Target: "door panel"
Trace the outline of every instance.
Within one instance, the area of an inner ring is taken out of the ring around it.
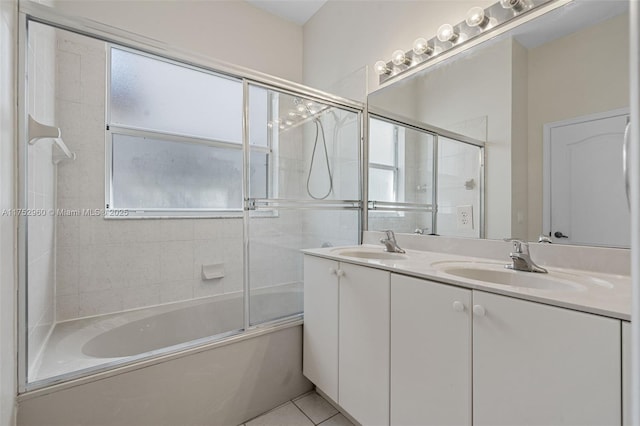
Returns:
[[[391,424],[395,426],[434,425],[471,425],[471,290],[435,283],[425,280],[392,274],[391,283]]]
[[[389,304],[390,276],[388,272],[365,267],[342,263],[340,267],[339,302],[339,404],[360,423],[368,426],[389,425],[389,338],[390,309]]]
[[[621,420],[621,321],[613,319],[477,291],[473,291],[474,313],[478,304],[484,309],[485,315],[474,315],[473,325],[473,425],[488,425],[619,425]]]
[[[627,118],[626,114],[617,116],[552,127],[550,131],[550,153],[551,163],[550,188],[551,194],[551,236],[556,243],[617,247],[630,247],[630,217],[624,187],[624,179],[622,169],[622,151],[624,131]],[[560,233],[566,237],[556,237],[556,233]]]

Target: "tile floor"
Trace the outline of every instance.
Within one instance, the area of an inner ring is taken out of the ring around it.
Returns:
[[[353,424],[327,401],[314,391],[311,391],[292,400],[247,422],[243,426],[312,426],[316,425],[327,426],[353,426]]]

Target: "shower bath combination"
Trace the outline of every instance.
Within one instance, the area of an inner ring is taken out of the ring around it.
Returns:
[[[362,208],[359,204],[360,130],[363,105],[297,86],[287,87],[240,70],[189,65],[146,46],[141,50],[123,46],[104,32],[92,37],[40,22],[30,22],[26,33],[39,49],[25,51],[25,124],[29,118],[61,128],[41,143],[20,145],[20,206],[27,209],[47,201],[46,208],[116,209],[129,211],[128,219],[108,216],[21,218],[20,254],[24,268],[21,274],[20,392],[28,392],[78,379],[91,383],[93,375],[142,363],[177,362],[188,351],[210,351],[211,358],[231,342],[253,340],[252,346],[270,341],[269,333],[286,335],[293,347],[299,347],[303,294],[301,249],[318,246],[327,241],[336,246],[358,243]],[[295,395],[307,390],[308,382],[299,374],[285,390]],[[89,95],[71,102],[65,89],[79,83]],[[52,166],[52,152],[57,160],[60,151],[75,160]],[[203,277],[203,267],[217,265],[223,273]],[[286,367],[293,373],[299,356],[291,350]],[[278,121],[278,105],[291,107],[295,98],[299,102]],[[59,88],[28,85],[34,81],[59,82]],[[38,115],[40,103],[51,105],[52,116]],[[242,194],[251,194],[254,208],[244,208]],[[63,134],[66,150],[50,139]],[[249,369],[238,358],[237,371]],[[49,58],[58,58],[58,67],[47,64]],[[206,104],[196,104],[192,100],[206,98]],[[80,127],[76,107],[83,111]],[[118,90],[125,83],[130,90]]]

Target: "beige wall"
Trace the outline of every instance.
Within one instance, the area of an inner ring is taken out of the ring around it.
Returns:
[[[430,38],[434,36],[439,26],[447,22],[454,24],[463,20],[466,13],[473,6],[487,6],[495,2],[491,0],[478,0],[474,1],[460,0],[453,1],[448,0],[410,1],[405,0],[379,1],[330,0],[304,25],[304,83],[323,90],[327,90],[349,75],[365,66],[372,68],[374,63],[379,60],[389,61],[392,52],[398,49],[409,50],[414,40],[419,37]],[[368,72],[368,92],[374,91],[378,86],[378,76],[372,72]]]
[[[542,186],[543,124],[629,106],[628,15],[624,14],[594,26],[551,42],[529,51],[528,72],[529,77],[528,90],[528,144],[529,173],[528,203],[530,207],[529,226],[529,239],[536,239],[542,229],[542,208],[543,191]]]
[[[238,65],[297,82],[302,81],[302,28],[294,23],[284,20],[252,6],[243,1],[226,0],[214,1],[156,1],[56,0],[55,5],[62,13],[85,17],[167,43],[171,46],[198,53],[222,61]]]
[[[16,258],[15,243],[16,221],[14,217],[2,215],[0,219],[0,426],[12,426],[15,422],[16,366],[16,335],[15,331],[16,307],[16,275],[15,266]],[[15,207],[14,172],[16,115],[15,104],[16,95],[15,82],[17,8],[15,1],[0,1],[0,209],[10,209]]]

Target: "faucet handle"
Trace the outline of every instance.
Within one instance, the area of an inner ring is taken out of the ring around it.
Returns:
[[[504,241],[508,242],[512,242],[513,244],[514,253],[523,254],[528,253],[529,251],[528,247],[529,247],[528,243],[524,241],[514,238],[505,238]]]

